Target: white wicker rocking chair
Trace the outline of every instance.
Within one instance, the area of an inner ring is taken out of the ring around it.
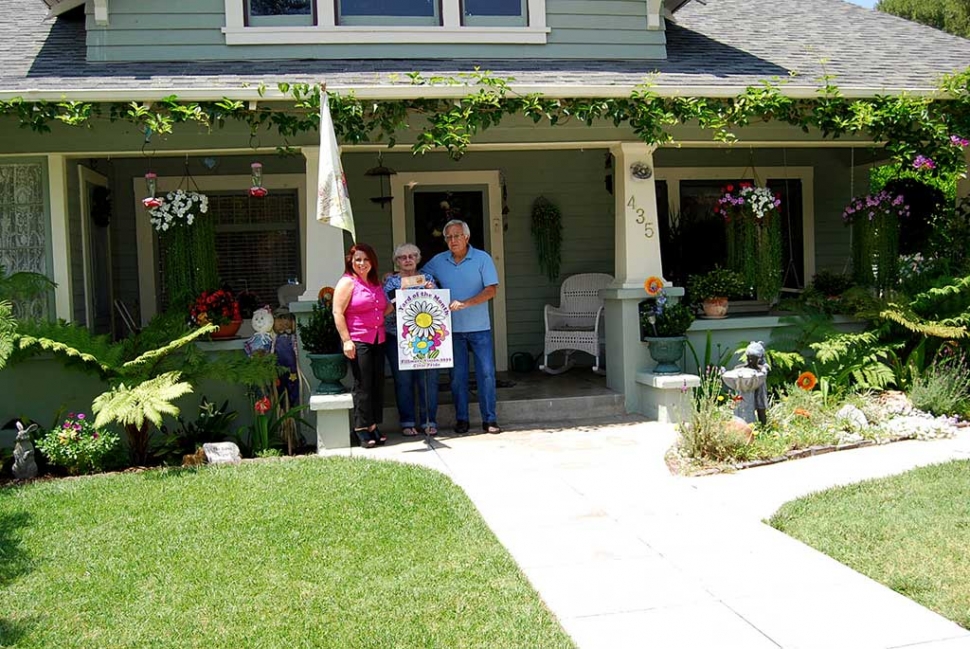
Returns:
[[[591,273],[571,276],[564,280],[561,289],[560,307],[545,305],[545,336],[544,359],[540,369],[550,374],[560,374],[573,367],[572,354],[577,351],[588,353],[595,358],[593,372],[600,374],[605,373],[601,367],[601,349],[604,343],[603,301],[598,295],[600,290],[612,284],[614,278],[607,274]],[[549,368],[548,356],[555,351],[565,351],[564,365],[557,369]]]

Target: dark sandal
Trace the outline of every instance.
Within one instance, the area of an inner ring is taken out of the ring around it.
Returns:
[[[418,436],[418,432],[415,428],[411,427],[407,427],[402,429],[402,435],[406,437],[411,437]]]
[[[359,441],[359,445],[364,448],[372,448],[377,445],[377,441],[371,437],[371,432],[365,429],[360,430],[355,430],[354,432]]]
[[[490,434],[499,434],[503,431],[496,422],[485,422],[483,425],[483,430]]]
[[[470,423],[466,420],[457,420],[454,428],[454,432],[460,435],[468,433],[470,429]]]

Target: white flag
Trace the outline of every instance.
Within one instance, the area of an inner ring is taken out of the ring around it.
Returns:
[[[320,141],[320,150],[317,205],[317,219],[322,222],[348,231],[356,243],[355,228],[346,180],[342,167],[339,152],[328,103],[328,96],[325,90],[321,92]]]

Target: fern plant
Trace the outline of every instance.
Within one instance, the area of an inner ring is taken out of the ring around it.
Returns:
[[[561,264],[562,220],[561,212],[557,206],[543,196],[539,196],[535,200],[532,207],[531,220],[531,232],[536,248],[540,268],[546,275],[550,282],[555,282],[558,278]]]

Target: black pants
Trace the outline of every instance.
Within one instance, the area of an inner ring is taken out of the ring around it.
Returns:
[[[354,341],[356,352],[356,358],[349,361],[354,381],[352,394],[354,405],[354,429],[366,429],[383,421],[384,352],[384,343],[367,343]]]

